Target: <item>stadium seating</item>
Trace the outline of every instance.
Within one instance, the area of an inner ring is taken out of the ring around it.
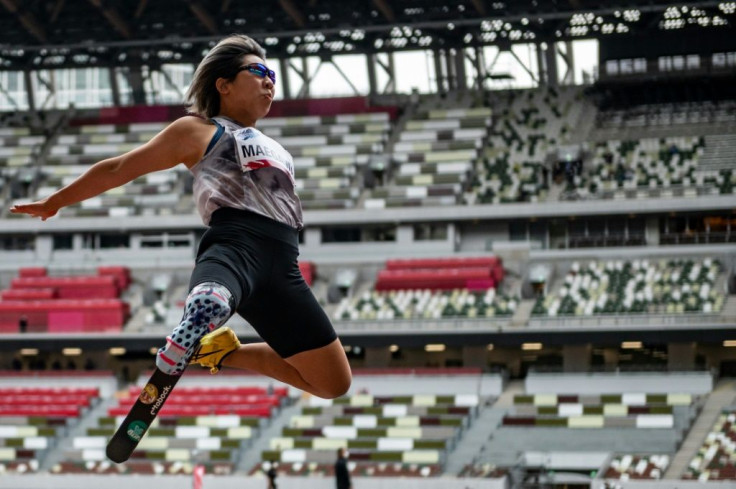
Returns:
[[[335,209],[355,207],[360,191],[355,179],[359,169],[369,163],[371,156],[382,153],[391,127],[390,116],[387,112],[360,114],[346,114],[333,116],[281,117],[267,118],[259,122],[259,128],[267,135],[275,138],[294,156],[296,188],[304,209]]]
[[[277,388],[273,394],[267,394],[264,388],[250,387],[178,387],[167,400],[160,412],[162,416],[195,416],[230,415],[260,417],[269,418],[273,409],[278,409],[286,395],[286,388]],[[127,397],[119,400],[118,405],[108,409],[108,416],[118,416],[127,414],[131,406],[135,401],[140,391],[140,387],[132,386],[129,390]],[[208,399],[207,403],[196,402],[200,398]]]
[[[536,202],[544,199],[549,185],[544,167],[548,154],[567,141],[572,132],[583,108],[582,95],[577,89],[568,87],[511,92],[496,104],[497,119],[492,130],[488,145],[484,151],[482,161],[476,170],[477,176],[473,183],[471,192],[465,200],[469,203]]]
[[[12,127],[6,126],[7,122],[3,121],[2,127],[0,127],[0,197],[7,186],[18,177],[20,168],[28,168],[34,165],[34,156],[38,158],[46,138],[41,131],[25,126]],[[11,189],[10,197],[24,197],[24,195],[14,195],[20,191]],[[31,181],[26,182],[29,186]]]
[[[483,464],[467,464],[458,475],[458,477],[487,478],[496,478],[501,477],[507,474],[507,471],[496,466],[490,463]]]
[[[423,465],[381,462],[372,464],[348,462],[348,467],[352,477],[433,477],[441,474],[441,467],[437,465]],[[278,475],[291,476],[310,477],[314,476],[321,477],[334,477],[334,463],[279,463],[277,469]],[[264,477],[270,462],[265,462],[254,467],[250,470],[249,475]]]
[[[561,315],[642,314],[646,313],[677,314],[688,312],[717,313],[724,304],[723,294],[714,287],[722,267],[717,260],[708,258],[703,260],[663,260],[655,263],[647,260],[621,261],[593,261],[586,265],[575,262],[565,277],[563,285],[559,290],[537,300],[531,314],[555,316]]]
[[[364,203],[365,208],[379,208],[399,206],[438,205],[453,205],[458,203],[480,151],[491,121],[491,111],[487,108],[474,108],[438,109],[418,111],[398,134],[398,140],[395,144],[391,156],[391,168],[386,170],[391,173],[386,184],[368,190]]]
[[[9,207],[9,203],[17,199],[28,197],[28,193],[35,183],[36,177],[36,165],[46,142],[46,137],[41,129],[29,123],[28,118],[24,113],[11,114],[5,113],[0,115],[0,203],[3,209],[0,213],[4,216],[14,216],[5,210]]]
[[[671,458],[682,444],[683,434],[689,430],[702,404],[702,399],[691,394],[655,394],[632,391],[624,394],[562,394],[558,393],[514,394],[512,406],[507,409],[493,435],[484,446],[478,461],[507,467],[515,461],[520,454],[531,452],[551,453],[590,452],[627,454],[636,449],[638,454],[665,454]]]
[[[645,479],[654,480],[661,479],[670,462],[670,458],[667,454],[655,455],[643,455],[626,454],[615,456],[603,475],[604,479],[616,479],[624,481],[632,479],[636,480],[641,479]]]
[[[361,191],[355,180],[358,170],[369,162],[371,155],[382,153],[391,125],[389,112],[346,114],[334,116],[272,117],[259,122],[259,128],[266,134],[276,138],[294,156],[296,187],[304,209],[329,209],[354,207]],[[34,196],[41,199],[76,178],[94,162],[126,152],[149,140],[167,124],[166,122],[146,122],[146,123],[79,125],[66,127],[51,147],[44,170],[44,181]],[[194,212],[190,189],[187,184],[186,168],[178,167],[175,171],[158,172],[144,176],[120,188],[113,189],[99,196],[61,210],[61,215],[82,216],[112,216],[186,214]]]
[[[504,417],[502,423],[506,426],[528,426],[574,428],[655,428],[672,429],[675,425],[674,406],[690,406],[693,402],[693,396],[688,394],[652,394],[630,393],[631,394],[587,395],[568,395],[550,394],[518,395],[514,397],[514,413]]]
[[[45,267],[35,267],[20,269],[18,277],[12,279],[10,289],[0,292],[0,332],[19,332],[20,322],[25,321],[28,332],[120,331],[130,314],[129,304],[118,297],[131,283],[129,268],[120,266],[98,267],[97,275],[63,276],[48,276]]]
[[[183,387],[178,388],[170,395],[158,416],[132,456],[130,464],[126,462],[123,473],[190,473],[194,464],[203,464],[210,474],[232,474],[240,449],[248,445],[257,432],[285,402],[287,392],[285,388],[275,388],[271,394],[266,388],[252,387]],[[86,434],[73,439],[71,448],[65,451],[65,460],[56,470],[60,472],[80,472],[84,469],[92,471],[116,471],[105,464],[104,448],[108,440],[127,413],[140,392],[140,387],[131,386],[126,397],[118,399],[118,404],[107,409],[107,416],[99,417],[96,426],[87,429]]]
[[[374,319],[388,320],[393,319],[433,319],[463,317],[471,318],[494,317],[503,317],[512,315],[518,303],[518,299],[497,293],[495,289],[489,289],[485,292],[471,291],[467,289],[454,289],[449,291],[407,290],[384,292],[375,291],[365,292],[356,299],[343,299],[335,310],[333,317],[341,320]]]
[[[699,158],[704,154],[705,139],[701,137],[681,138],[645,139],[629,141],[606,141],[596,145],[591,163],[589,192],[595,196],[613,198],[614,196],[645,197],[650,195],[650,191],[657,191],[654,195],[671,196],[675,194],[675,189],[682,196],[694,196],[698,194],[698,188],[707,183],[704,176],[696,173]],[[617,192],[621,189],[628,192]]]
[[[329,400],[310,398],[309,406],[302,408],[302,414],[292,417],[289,427],[284,428],[280,437],[270,439],[270,449],[262,453],[263,461],[291,464],[328,464],[334,462],[334,452],[339,446],[350,449],[350,460],[360,466],[365,464],[361,471],[385,472],[387,466],[393,465],[404,475],[413,475],[405,466],[429,467],[423,474],[420,470],[414,475],[433,475],[437,473],[437,466],[443,465],[446,452],[453,447],[461,432],[469,426],[472,418],[477,416],[478,395],[437,396],[433,395],[376,396],[365,394],[357,394],[352,396]],[[386,464],[382,469],[380,464]]]
[[[223,462],[213,461],[205,464],[177,461],[167,461],[163,460],[149,461],[128,460],[123,464],[114,464],[108,461],[89,461],[85,462],[63,461],[56,464],[50,470],[50,474],[86,474],[114,474],[118,475],[125,474],[148,475],[191,475],[197,465],[204,465],[207,474],[218,475],[229,475],[233,473],[233,464],[229,462]]]
[[[732,409],[723,411],[690,464],[683,478],[688,479],[696,479],[703,482],[711,480],[736,480],[736,457],[735,453],[736,411]]]
[[[618,131],[655,126],[668,127],[688,124],[696,127],[700,124],[715,123],[727,123],[736,120],[734,109],[736,105],[733,101],[712,101],[704,100],[695,102],[661,103],[654,103],[634,106],[623,109],[611,109],[600,111],[597,115],[597,126],[607,130]]]
[[[55,446],[59,438],[85,414],[93,404],[99,401],[99,392],[98,388],[0,387],[0,472],[24,472],[37,470],[47,450]]]
[[[0,127],[0,174],[7,176],[11,176],[15,174],[19,168],[28,166],[32,164],[32,155],[39,153],[41,145],[45,142],[45,138],[41,132],[27,127]]]
[[[43,169],[44,180],[36,191],[35,199],[48,196],[60,187],[69,183],[84,172],[91,164],[106,158],[119,155],[135,148],[146,142],[166,126],[167,122],[147,122],[124,124],[97,124],[75,125],[64,127],[61,133],[52,144]],[[170,214],[182,209],[180,205],[181,181],[185,169],[181,167],[174,171],[159,172],[141,177],[123,187],[112,189],[99,196],[60,210],[60,216],[101,216],[121,217],[133,215],[163,215]],[[191,206],[183,208],[183,212],[191,212]]]
[[[435,319],[451,317],[488,317],[512,315],[518,303],[517,299],[498,292],[498,287],[504,276],[504,269],[498,257],[484,257],[408,259],[395,259],[387,261],[384,269],[378,272],[374,290],[365,292],[357,298],[343,298],[333,314],[334,319],[412,319],[416,318]]]

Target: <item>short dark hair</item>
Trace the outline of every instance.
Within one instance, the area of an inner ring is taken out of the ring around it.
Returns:
[[[215,83],[218,78],[232,79],[236,76],[244,55],[252,54],[260,57],[265,60],[265,51],[255,40],[248,36],[238,34],[227,37],[221,40],[207,53],[198,66],[186,95],[186,99],[189,103],[189,112],[209,118],[219,115],[220,107],[220,97],[215,87]]]

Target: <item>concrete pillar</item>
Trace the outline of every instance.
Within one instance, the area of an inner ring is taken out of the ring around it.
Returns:
[[[460,249],[462,238],[460,231],[455,223],[447,223],[447,239],[448,243],[451,243],[453,251],[457,251]]]
[[[586,372],[590,369],[591,361],[592,347],[589,343],[582,345],[567,345],[563,346],[563,370],[566,372]]]
[[[473,48],[474,52],[474,57],[473,61],[475,67],[476,77],[473,83],[474,88],[479,91],[483,91],[484,87],[484,82],[486,74],[485,60],[483,54],[483,49],[479,47]]]
[[[535,47],[536,47],[536,51],[538,80],[540,86],[542,86],[546,83],[547,79],[547,70],[545,58],[544,54],[546,50],[543,46],[544,43],[537,43]]]
[[[53,251],[53,237],[50,235],[42,235],[36,237],[35,244],[35,248],[36,260],[40,262],[50,262]]]
[[[77,233],[73,235],[72,242],[72,246],[73,250],[77,251],[81,251],[83,249],[84,243],[84,237],[81,233]]]
[[[32,74],[31,70],[24,70],[23,74],[26,91],[29,110],[33,111],[36,109],[35,96],[35,92],[32,80]]]
[[[660,238],[659,217],[649,217],[646,221],[645,235],[645,239],[647,246],[658,246],[660,243]]]
[[[397,245],[410,245],[414,240],[414,230],[412,225],[399,225],[397,228],[396,241]]]
[[[321,245],[321,228],[305,228],[303,236],[304,241],[303,246],[315,247]]]
[[[456,89],[460,91],[468,91],[467,76],[465,66],[465,52],[463,48],[458,48],[455,53],[454,60],[454,70],[456,82]]]
[[[566,54],[565,58],[567,65],[566,75],[563,81],[567,85],[575,85],[575,60],[574,53],[571,41],[565,41]]]
[[[146,96],[144,84],[144,78],[141,66],[129,66],[128,77],[127,76],[132,92],[132,105],[146,105]]]
[[[668,370],[673,371],[684,371],[691,370],[695,367],[696,345],[693,341],[686,343],[668,343]]]
[[[117,69],[114,67],[108,67],[108,73],[111,90],[112,98],[113,105],[117,107],[121,105],[120,92],[119,85],[117,77]]]
[[[603,350],[604,363],[605,367],[610,368],[617,368],[619,363],[619,353],[618,349],[611,348],[607,348]]]
[[[281,86],[281,92],[285,100],[286,99],[291,99],[292,97],[291,88],[289,78],[289,64],[287,59],[281,58],[279,62]]]
[[[720,370],[722,362],[736,362],[736,348],[732,347],[725,347],[718,345],[701,345],[698,349],[698,353],[704,356],[706,368]]]
[[[462,346],[462,361],[464,367],[478,367],[482,368],[487,365],[488,351],[486,344],[478,346],[475,345],[471,346]]]
[[[364,366],[367,368],[384,368],[389,366],[391,359],[391,353],[388,346],[384,346],[380,347],[369,347],[365,348]]]
[[[378,92],[378,87],[376,71],[376,65],[378,62],[375,54],[370,54],[366,56],[367,72],[369,84],[369,96],[375,96]]]
[[[446,92],[445,82],[446,78],[444,73],[442,59],[444,55],[444,51],[438,49],[433,51],[434,56],[433,57],[434,61],[435,77],[436,82],[437,92],[441,94]]]
[[[559,80],[557,64],[557,58],[556,47],[554,41],[548,45],[547,51],[546,49],[545,54],[545,64],[547,72],[547,83],[549,87],[557,87],[559,84]]]
[[[522,352],[519,347],[495,347],[489,356],[489,362],[499,365],[504,365],[512,378],[518,377],[521,372]]]

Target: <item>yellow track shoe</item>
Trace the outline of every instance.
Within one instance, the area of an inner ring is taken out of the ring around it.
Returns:
[[[190,363],[198,364],[204,367],[210,368],[211,375],[218,373],[222,366],[222,361],[226,356],[239,348],[241,344],[234,332],[229,327],[221,327],[213,331],[202,337],[197,348],[193,354]]]

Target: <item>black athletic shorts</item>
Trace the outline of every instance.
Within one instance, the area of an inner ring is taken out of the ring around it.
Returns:
[[[301,275],[298,265],[298,231],[290,226],[253,212],[229,208],[222,208],[213,212],[209,229],[205,232],[199,245],[195,267],[190,280],[190,289],[203,282],[214,282],[224,285],[232,294],[236,312],[250,323],[263,340],[283,358],[302,352],[328,345],[337,338],[332,324]]]

